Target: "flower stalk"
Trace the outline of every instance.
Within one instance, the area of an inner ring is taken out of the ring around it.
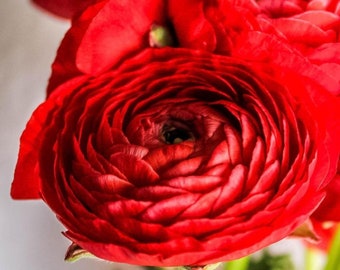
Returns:
[[[225,266],[224,270],[247,270],[249,265],[250,260],[250,256],[246,256],[246,257],[241,258],[237,260],[231,261],[226,263]]]
[[[321,257],[320,251],[317,250],[313,248],[306,248],[305,253],[305,270],[321,270],[320,265],[321,260],[320,260],[322,256]]]
[[[340,264],[340,224],[339,226],[338,224],[337,229],[331,244],[331,247],[328,254],[327,261],[326,265],[324,270],[339,270]]]

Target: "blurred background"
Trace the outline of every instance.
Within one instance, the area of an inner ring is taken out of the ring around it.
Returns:
[[[126,268],[125,265],[109,263],[92,259],[87,259],[72,263],[66,263],[63,259],[67,248],[70,243],[66,238],[61,235],[63,228],[58,222],[53,214],[42,201],[14,201],[10,199],[9,193],[19,145],[19,138],[22,131],[33,110],[44,100],[46,87],[50,72],[50,66],[55,56],[56,49],[69,26],[69,22],[57,18],[43,12],[31,4],[29,0],[1,0],[0,17],[0,137],[0,270],[7,270],[102,270]]]
[[[93,259],[84,259],[74,263],[68,263],[62,260],[70,242],[60,233],[64,230],[53,214],[42,201],[12,201],[9,194],[19,146],[19,138],[33,110],[44,100],[46,87],[50,72],[50,67],[60,42],[69,25],[68,21],[62,20],[44,12],[31,4],[28,0],[1,0],[0,19],[0,140],[0,270],[103,270],[138,269],[137,267],[121,264],[115,264]],[[278,244],[273,248],[276,253],[291,251],[298,270],[302,269],[303,259],[302,247],[297,241],[289,240]]]

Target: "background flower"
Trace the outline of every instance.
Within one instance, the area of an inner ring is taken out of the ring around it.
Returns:
[[[258,3],[261,9],[261,13],[259,21],[264,20],[262,24],[263,30],[273,32],[274,28],[278,35],[287,40],[292,46],[296,48],[310,61],[326,73],[330,75],[333,79],[339,83],[340,73],[340,15],[340,8],[339,1],[335,0],[292,1],[286,0],[271,1],[265,0],[260,0]],[[335,94],[340,95],[340,86]]]
[[[335,1],[257,1],[210,1],[206,0],[194,1],[174,1],[166,2],[157,0],[149,1],[137,1],[122,2],[110,0],[93,2],[87,2],[86,13],[74,15],[72,27],[66,36],[59,50],[54,64],[48,92],[52,91],[61,83],[79,74],[98,74],[120,63],[125,59],[150,46],[149,39],[150,29],[155,25],[166,27],[175,42],[174,46],[205,50],[218,54],[229,55],[255,61],[270,61],[275,62],[279,65],[294,69],[300,68],[299,72],[306,73],[304,66],[306,61],[315,64],[315,70],[306,76],[315,77],[317,72],[326,73],[324,84],[333,85],[330,89],[334,95],[339,95],[339,31],[340,19]],[[292,52],[296,49],[294,58]],[[287,52],[291,57],[287,58]]]
[[[17,201],[12,199],[9,194],[14,170],[18,155],[19,139],[22,132],[35,107],[44,100],[47,79],[50,74],[50,66],[61,39],[69,26],[68,22],[45,14],[31,5],[29,1],[19,1],[3,0],[1,4],[1,14],[0,18],[1,26],[0,44],[1,52],[0,73],[1,78],[0,83],[0,121],[2,128],[0,135],[1,152],[0,157],[0,176],[1,180],[0,197],[0,210],[1,214],[0,225],[2,233],[0,245],[0,268],[15,270],[31,269],[38,270],[64,270],[72,268],[74,270],[86,270],[139,269],[131,265],[127,267],[117,264],[112,264],[98,260],[83,260],[71,265],[64,262],[63,257],[69,241],[59,234],[64,228],[56,219],[54,213],[41,201]]]

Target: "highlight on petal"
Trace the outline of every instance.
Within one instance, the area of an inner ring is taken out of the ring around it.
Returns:
[[[327,10],[332,11],[337,14],[340,15],[340,3],[336,0],[311,0],[307,5],[306,9],[309,10]]]
[[[293,18],[281,18],[274,21],[273,24],[292,42],[301,42],[309,44],[313,46],[314,45],[332,42],[335,40],[335,33],[324,31],[316,25],[310,22]]]
[[[333,13],[325,11],[307,11],[300,14],[294,16],[294,18],[302,20],[307,21],[319,27],[324,30],[330,29],[335,26],[335,27],[340,25],[340,16],[337,15]]]

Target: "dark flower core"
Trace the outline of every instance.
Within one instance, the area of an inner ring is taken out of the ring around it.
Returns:
[[[162,132],[162,140],[167,144],[177,144],[188,140],[192,140],[195,138],[194,137],[191,131],[186,129],[182,127],[171,126],[165,125]]]

